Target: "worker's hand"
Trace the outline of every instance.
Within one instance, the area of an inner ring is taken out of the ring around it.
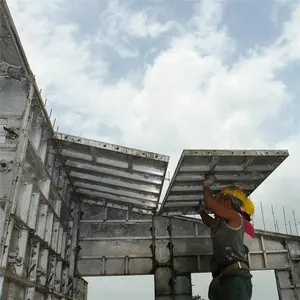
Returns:
[[[216,180],[216,177],[214,175],[210,175],[207,177],[206,178],[203,183],[203,186],[209,186],[213,185]]]

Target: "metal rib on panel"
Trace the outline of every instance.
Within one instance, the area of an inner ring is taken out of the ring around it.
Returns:
[[[222,188],[228,185],[237,185],[244,189],[248,197],[289,155],[288,150],[183,150],[182,154],[167,191],[163,201],[159,212],[164,214],[175,215],[195,214],[195,208],[203,198],[203,182],[206,175],[210,174],[214,174],[217,179],[214,185],[211,187],[213,192],[217,192]]]
[[[60,154],[64,161],[77,192],[83,201],[96,201],[102,206],[112,207],[124,209],[142,213],[151,213],[155,212],[157,203],[160,197],[163,183],[169,160],[169,156],[125,147],[97,141],[82,138],[60,133],[56,133],[54,137],[59,142],[60,148]]]

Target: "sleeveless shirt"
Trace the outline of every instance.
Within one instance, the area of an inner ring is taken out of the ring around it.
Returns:
[[[228,225],[225,219],[220,218],[216,227],[211,229],[211,234],[213,253],[213,258],[211,266],[211,270],[213,274],[218,273],[227,266],[239,261],[247,263],[247,259],[246,252],[244,245],[244,219],[240,214],[241,220],[241,224],[239,228],[233,228]],[[245,273],[249,274],[249,271],[241,270],[240,274]]]

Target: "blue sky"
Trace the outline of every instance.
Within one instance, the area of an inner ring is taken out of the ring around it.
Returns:
[[[215,0],[187,0],[102,1],[92,0],[10,0],[9,4],[28,58],[44,96],[48,101],[48,109],[52,108],[60,131],[171,155],[170,169],[171,173],[183,148],[289,148],[291,156],[253,196],[253,201],[258,205],[262,201],[267,208],[274,204],[277,214],[281,213],[282,198],[290,213],[298,202],[300,191],[298,166],[300,162],[299,89],[298,79],[300,58],[300,1],[286,0]],[[106,299],[116,299],[115,283],[126,284],[122,278],[91,280],[89,300],[97,299],[99,293],[104,293]],[[153,299],[149,278],[128,279],[128,299],[138,299],[137,285],[143,290],[149,288],[149,299]],[[273,275],[265,274],[255,276],[255,294],[253,299],[263,299],[257,295],[275,298],[273,289],[265,289],[258,284],[263,277],[274,283]],[[198,278],[194,282],[196,291],[203,291],[203,296],[208,285]],[[271,213],[266,213],[267,224],[272,224]]]

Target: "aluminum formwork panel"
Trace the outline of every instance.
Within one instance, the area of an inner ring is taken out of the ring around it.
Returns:
[[[73,300],[87,300],[88,290],[88,282],[82,278],[74,278],[73,281]]]
[[[60,156],[68,170],[69,177],[71,178],[77,192],[82,200],[95,200],[104,206],[113,207],[130,210],[142,213],[150,213],[155,212],[159,198],[161,193],[168,164],[169,157],[165,155],[130,148],[68,135],[61,133],[56,133],[54,137],[58,143],[60,148]]]
[[[146,219],[147,215],[141,215],[129,213],[126,219],[124,212],[113,209],[98,208],[93,205],[84,204],[85,219],[81,221],[79,232],[79,244],[80,250],[76,262],[78,272],[83,276],[97,276],[138,275],[153,274],[156,267],[169,267],[172,260],[175,274],[180,275],[197,272],[210,272],[210,263],[212,252],[210,230],[201,221],[186,217],[166,217],[156,216]],[[291,265],[290,260],[299,260],[300,237],[257,230],[250,248],[249,260],[252,270],[274,270],[288,269]]]
[[[182,154],[171,181],[163,201],[159,212],[165,214],[186,215],[195,213],[195,208],[203,198],[203,182],[207,174],[214,174],[217,180],[211,188],[213,192],[217,192],[222,188],[228,185],[237,185],[244,189],[245,193],[249,196],[289,155],[288,150],[183,150]]]
[[[70,209],[61,203],[65,202],[67,195],[60,192],[68,185],[67,180],[56,185],[52,182],[50,170],[55,169],[52,162],[48,160],[53,130],[38,88],[26,59],[18,34],[7,6],[6,1],[0,0],[0,30],[1,34],[0,45],[1,50],[0,57],[0,200],[1,206],[0,213],[1,251],[0,293],[1,299],[66,299],[70,284],[74,274],[69,272],[67,266],[73,263],[74,258],[66,258],[62,245],[73,239],[65,223],[73,217],[71,212],[67,215],[61,216],[62,210]],[[54,289],[48,289],[49,285],[54,279]]]

